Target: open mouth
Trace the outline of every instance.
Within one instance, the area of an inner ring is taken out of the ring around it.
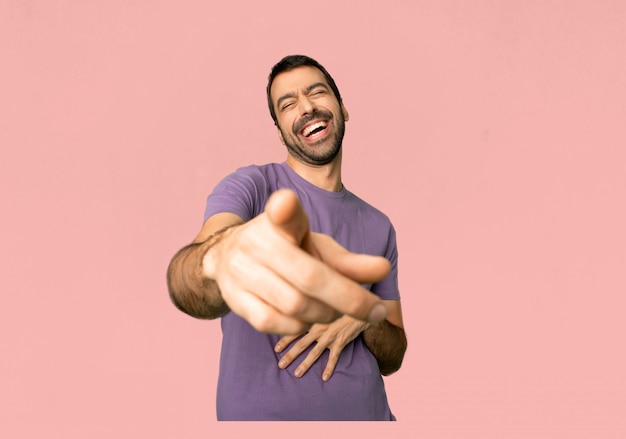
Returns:
[[[320,120],[304,127],[300,134],[306,138],[315,138],[320,134],[326,129],[328,125],[328,121]]]

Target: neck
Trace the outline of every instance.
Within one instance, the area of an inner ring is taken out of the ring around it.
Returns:
[[[297,174],[312,184],[324,190],[335,192],[339,192],[343,186],[341,178],[341,166],[342,152],[340,151],[336,158],[329,164],[319,166],[306,164],[299,161],[290,154],[288,156],[286,162]]]

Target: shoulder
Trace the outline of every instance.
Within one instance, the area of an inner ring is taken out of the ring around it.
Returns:
[[[280,164],[274,163],[269,163],[267,164],[259,165],[255,164],[244,166],[237,169],[225,178],[224,180],[236,179],[243,180],[252,180],[258,182],[270,182],[275,180],[280,177],[283,172]]]
[[[213,190],[208,197],[205,213],[205,219],[213,215],[224,211],[236,214],[246,221],[259,214],[263,209],[268,197],[276,188],[277,175],[280,166],[274,163],[262,165],[250,165],[239,168],[222,179]]]
[[[254,164],[245,166],[238,168],[233,172],[224,177],[216,187],[216,191],[226,187],[234,186],[244,190],[255,191],[260,189],[264,190],[271,185],[270,181],[274,180],[277,172],[277,165],[272,163],[273,164],[258,165]]]
[[[364,200],[352,192],[346,189],[346,199],[356,208],[372,220],[382,224],[388,225],[389,227],[393,227],[390,218],[385,213],[368,202]]]
[[[359,218],[365,230],[369,231],[368,239],[375,245],[386,249],[385,253],[388,258],[392,258],[395,251],[397,237],[396,230],[389,216],[381,210],[359,197],[353,193],[349,191],[346,197],[353,206],[353,211]]]
[[[239,167],[225,178],[231,178],[244,177],[246,176],[255,178],[253,177],[265,176],[272,172],[272,168],[274,167],[274,164],[266,164],[262,165],[254,164]]]

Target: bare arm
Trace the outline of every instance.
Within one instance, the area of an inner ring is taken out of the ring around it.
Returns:
[[[308,218],[295,194],[288,190],[280,190],[270,196],[263,213],[244,223],[234,214],[220,214],[208,219],[194,243],[177,252],[168,269],[168,286],[173,302],[184,312],[199,318],[217,318],[230,310],[244,319],[260,332],[287,334],[301,333],[317,322],[328,323],[344,313],[364,321],[377,322],[385,318],[387,311],[381,300],[377,296],[363,288],[360,284],[376,282],[385,277],[391,268],[386,258],[350,253],[329,236],[309,232]],[[227,226],[225,231],[217,232]]]
[[[323,381],[328,381],[333,374],[341,353],[347,344],[363,333],[365,343],[376,359],[382,375],[389,375],[397,371],[401,365],[407,345],[406,336],[403,327],[401,309],[399,300],[387,300],[383,302],[388,311],[388,316],[386,320],[374,324],[355,319],[345,315],[330,324],[316,324],[299,340],[285,352],[278,364],[278,368],[285,369],[310,346],[315,343],[314,347],[310,351],[295,370],[295,377],[302,377],[320,357],[325,350],[329,349],[329,359],[322,376]],[[281,338],[275,346],[275,352],[282,352],[299,336],[295,335],[289,335]]]
[[[204,224],[200,232],[193,242],[179,250],[172,259],[167,270],[167,282],[171,300],[178,309],[194,317],[202,319],[212,319],[220,317],[228,312],[229,308],[223,299],[216,282],[205,275],[203,265],[203,259],[208,250],[228,233],[230,228],[243,223],[243,220],[236,215],[228,213],[220,213],[209,218]]]
[[[384,301],[388,311],[386,319],[378,323],[371,324],[363,331],[363,337],[366,345],[376,358],[382,375],[389,375],[399,370],[402,363],[407,346],[407,340],[403,325],[401,310],[400,301]]]

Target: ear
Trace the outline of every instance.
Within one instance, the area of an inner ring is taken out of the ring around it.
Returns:
[[[346,123],[349,119],[349,114],[342,101],[341,106],[341,110],[344,117],[344,121],[345,119]]]

